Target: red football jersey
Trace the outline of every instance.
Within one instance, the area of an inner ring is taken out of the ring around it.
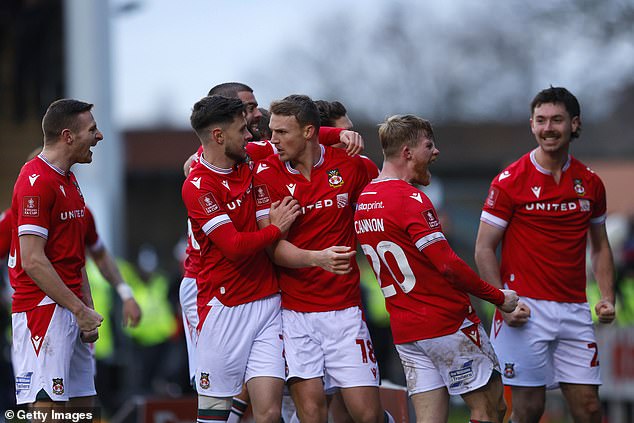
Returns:
[[[209,235],[223,225],[233,224],[238,232],[254,232],[258,230],[255,214],[255,204],[252,192],[252,172],[250,164],[246,163],[241,164],[232,169],[224,169],[213,166],[201,157],[200,162],[190,173],[183,185],[182,194],[194,237],[200,248],[200,270],[197,275],[198,299],[199,314],[213,297],[217,297],[224,305],[233,306],[253,301],[274,294],[279,290],[273,267],[264,250],[235,261],[229,260],[211,240]]]
[[[354,225],[359,242],[376,275],[386,300],[394,342],[398,344],[447,335],[456,332],[467,317],[475,323],[479,322],[467,293],[453,286],[439,271],[425,254],[425,248],[437,242],[446,241],[436,211],[427,196],[416,188],[401,179],[375,180],[365,188],[358,201]]]
[[[5,258],[9,253],[11,241],[12,214],[10,208],[0,214],[0,258]]]
[[[521,296],[544,300],[564,302],[585,302],[586,275],[585,271],[587,235],[589,225],[603,223],[606,218],[606,198],[604,185],[596,173],[571,156],[565,165],[558,185],[553,176],[536,162],[534,149],[509,166],[493,180],[481,216],[481,222],[506,230],[502,241],[501,272],[502,281]]]
[[[27,311],[34,308],[46,296],[21,267],[19,235],[35,235],[47,239],[45,254],[62,280],[77,296],[81,298],[82,269],[85,264],[85,244],[86,224],[84,199],[73,172],[65,173],[60,169],[47,162],[41,154],[23,166],[15,184],[12,199],[12,211],[13,217],[11,249],[8,262],[10,282],[14,289],[12,308],[13,312]]]
[[[86,205],[85,209],[86,217],[86,228],[85,243],[88,249],[92,251],[96,251],[102,248],[103,244],[98,234],[95,221],[92,212]]]
[[[369,157],[362,155],[360,155],[361,159],[362,159],[364,164],[370,180],[374,179],[379,176],[380,171],[378,167]]]
[[[254,176],[255,195],[258,212],[258,218],[267,217],[271,203],[290,195],[298,201],[302,208],[302,214],[296,219],[288,233],[286,239],[299,248],[311,250],[321,250],[334,245],[355,247],[356,243],[353,227],[354,204],[359,194],[368,181],[367,173],[360,157],[349,157],[344,150],[321,146],[321,159],[312,169],[310,182],[288,163],[281,162],[278,156],[272,156],[256,164]],[[360,305],[360,282],[357,264],[353,259],[353,271],[345,275],[336,275],[317,267],[294,269],[279,267],[278,271],[283,307],[300,312],[332,311]]]

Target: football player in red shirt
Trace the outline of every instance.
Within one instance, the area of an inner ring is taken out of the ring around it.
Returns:
[[[231,397],[239,394],[245,380],[250,395],[255,421],[275,423],[279,422],[284,373],[284,369],[279,288],[274,269],[264,250],[286,232],[299,212],[299,205],[289,197],[272,206],[272,226],[258,231],[255,215],[255,202],[252,192],[252,162],[248,162],[245,146],[251,138],[244,115],[244,104],[238,99],[215,95],[203,98],[193,106],[191,124],[202,144],[203,153],[183,184],[182,193],[194,237],[200,248],[200,269],[197,275],[199,330],[196,360],[196,385],[198,393],[198,421],[226,421],[231,407]]]
[[[439,154],[429,122],[413,115],[398,115],[388,118],[378,129],[384,156],[383,171],[361,192],[355,215],[355,230],[361,247],[376,275],[386,299],[394,341],[402,362],[418,421],[447,421],[450,394],[462,396],[471,411],[471,421],[501,422],[505,411],[499,365],[492,347],[467,294],[471,294],[493,303],[507,311],[513,311],[517,302],[516,292],[497,289],[479,278],[453,251],[445,238],[436,212],[429,198],[414,185],[429,185],[431,178],[429,167]]]
[[[531,130],[539,146],[510,165],[493,180],[483,208],[476,244],[475,257],[480,274],[497,287],[506,286],[517,291],[521,298],[518,308],[512,313],[496,312],[492,330],[492,341],[504,369],[504,384],[512,386],[513,422],[538,422],[543,413],[545,404],[545,389],[560,386],[575,422],[600,422],[602,413],[598,393],[600,378],[597,348],[589,306],[586,299],[586,244],[589,237],[593,268],[602,297],[595,307],[600,323],[610,323],[615,318],[614,267],[612,255],[605,228],[606,206],[605,188],[599,177],[590,169],[569,154],[570,146],[581,130],[580,106],[574,95],[563,87],[550,87],[537,94],[531,105]],[[497,260],[496,249],[501,242],[501,263]]]
[[[317,137],[320,125],[318,109],[308,96],[293,95],[272,104],[270,126],[273,136],[271,141],[279,153],[255,164],[254,187],[260,227],[268,227],[268,212],[272,204],[290,194],[300,203],[302,212],[290,229],[285,239],[275,244],[272,255],[278,267],[281,288],[285,354],[288,368],[287,380],[301,421],[321,423],[328,420],[324,387],[340,388],[347,408],[355,422],[382,422],[385,417],[380,402],[378,390],[379,376],[370,336],[362,316],[358,267],[354,259],[356,243],[352,224],[354,203],[369,179],[359,156],[349,157],[343,150],[319,145]]]
[[[82,300],[82,270],[85,264],[85,245],[86,221],[84,200],[71,168],[74,163],[89,163],[93,160],[91,148],[103,139],[91,112],[93,105],[76,100],[63,99],[51,103],[43,119],[44,147],[42,153],[24,165],[14,186],[11,210],[13,215],[12,238],[8,262],[10,282],[15,290],[12,303],[13,337],[12,353],[16,385],[17,404],[38,403],[50,407],[52,401],[69,401],[87,403],[95,394],[91,356],[88,346],[80,339],[83,334],[87,340],[93,337],[103,318]]]

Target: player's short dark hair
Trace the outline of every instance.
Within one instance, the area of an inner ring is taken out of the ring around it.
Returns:
[[[531,115],[532,117],[536,107],[546,103],[563,104],[566,110],[571,118],[579,117],[579,125],[576,131],[571,134],[571,138],[579,138],[581,130],[580,109],[580,105],[576,97],[564,87],[556,87],[550,86],[550,87],[539,92],[531,102]]]
[[[241,100],[218,95],[212,95],[203,98],[194,104],[190,118],[190,122],[192,127],[199,137],[206,138],[206,133],[210,126],[216,124],[231,124],[236,116],[243,116],[245,107]]]
[[[319,111],[320,115],[320,125],[325,126],[334,127],[336,120],[342,117],[347,115],[347,111],[345,107],[341,102],[337,101],[332,102],[324,100],[316,100],[315,103]]]
[[[46,111],[42,120],[42,128],[45,142],[55,139],[60,136],[64,129],[77,130],[77,116],[82,113],[92,110],[93,104],[73,99],[59,99],[50,104]]]
[[[259,107],[258,109],[262,115],[262,116],[258,124],[258,131],[260,135],[260,139],[268,140],[272,137],[271,131],[269,126],[270,120],[270,113],[266,108]]]
[[[238,93],[247,91],[252,93],[253,89],[247,85],[242,83],[236,82],[229,82],[225,83],[219,84],[210,89],[207,96],[216,95],[221,95],[227,97],[234,98],[238,98]]]
[[[412,115],[395,115],[385,119],[387,120],[379,125],[379,139],[386,159],[395,156],[400,150],[402,146],[414,147],[418,145],[420,136],[422,134],[431,141],[435,141],[432,126],[430,122],[422,118]]]
[[[313,125],[318,132],[320,125],[320,116],[319,111],[316,105],[308,96],[304,95],[293,94],[288,96],[281,100],[272,102],[269,109],[271,113],[283,116],[294,116],[298,122],[302,127],[309,125]]]

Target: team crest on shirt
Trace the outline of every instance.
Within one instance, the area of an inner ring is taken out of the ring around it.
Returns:
[[[574,186],[573,187],[575,192],[580,196],[584,196],[585,194],[585,188],[584,188],[582,179],[574,179],[573,182]]]
[[[207,373],[201,372],[201,374],[199,384],[202,389],[208,389],[210,386],[209,373]]]
[[[56,395],[61,395],[64,393],[64,389],[63,378],[53,378],[52,381],[52,392]]]
[[[198,198],[198,200],[206,214],[211,214],[220,209],[212,193],[208,192]]]
[[[422,214],[426,221],[430,229],[435,229],[439,227],[440,223],[438,219],[434,210],[433,209],[429,209],[422,212]]]
[[[505,377],[508,378],[512,378],[515,376],[514,363],[505,363],[504,374]]]
[[[489,207],[494,207],[497,199],[498,195],[499,192],[497,188],[491,188],[487,197],[486,201],[486,205]]]
[[[254,188],[256,203],[258,206],[270,203],[271,201],[267,186],[265,185],[259,185]]]
[[[22,203],[23,207],[22,208],[23,210],[22,215],[25,217],[39,217],[40,197],[38,196],[25,196]]]
[[[333,188],[337,188],[343,185],[344,181],[341,175],[340,174],[338,169],[334,169],[327,171],[329,185]]]

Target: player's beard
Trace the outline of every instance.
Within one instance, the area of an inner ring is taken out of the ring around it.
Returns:
[[[227,146],[225,149],[225,155],[237,164],[247,162],[248,158],[245,150],[242,147],[239,151],[235,148]]]

